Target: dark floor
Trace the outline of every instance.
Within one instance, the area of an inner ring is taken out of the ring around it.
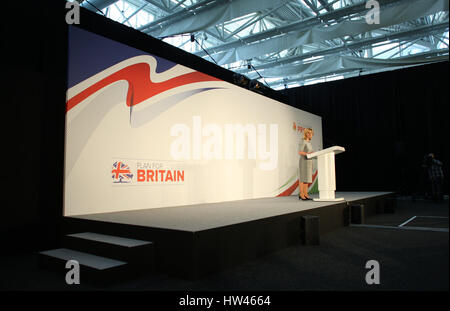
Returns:
[[[233,268],[197,281],[188,281],[164,275],[150,275],[104,288],[98,287],[85,283],[69,286],[65,284],[64,276],[56,273],[38,268],[37,254],[28,254],[3,256],[0,260],[0,290],[19,290],[34,291],[63,290],[67,291],[96,290],[197,291],[292,291],[315,290],[340,291],[355,290],[448,291],[449,232],[440,232],[373,228],[367,227],[344,227],[321,237],[320,246],[305,246],[301,245],[282,250]],[[367,219],[366,224],[397,226],[414,216],[437,216],[441,217],[438,225],[428,221],[423,224],[448,229],[448,200],[441,203],[434,203],[427,201],[413,201],[407,198],[398,199],[397,213],[377,215]],[[380,265],[380,285],[366,285],[365,278],[366,270],[365,265],[368,260],[377,260]]]

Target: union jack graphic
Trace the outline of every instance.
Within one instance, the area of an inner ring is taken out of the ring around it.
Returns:
[[[124,163],[119,161],[116,161],[113,165],[112,173],[113,183],[129,183],[132,181],[133,175],[130,170],[130,167]]]
[[[303,132],[304,129],[305,128],[299,125],[295,122],[293,122],[293,130],[299,132]]]

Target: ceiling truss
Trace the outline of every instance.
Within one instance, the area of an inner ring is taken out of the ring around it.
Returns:
[[[270,2],[263,0],[90,0],[82,2],[83,6],[93,11],[100,12],[124,24],[166,41],[206,59],[218,63],[226,68],[255,79],[267,80],[269,85],[274,88],[302,85],[308,81],[323,80],[327,77],[345,77],[355,75],[355,70],[351,68],[327,72],[294,75],[287,67],[302,64],[307,64],[312,61],[321,62],[331,57],[346,56],[364,60],[373,59],[395,60],[404,59],[416,54],[427,58],[448,55],[448,1],[430,0],[379,0],[381,19],[383,12],[389,12],[414,1],[420,5],[426,3],[437,8],[429,14],[418,12],[411,19],[399,21],[393,18],[393,23],[370,27],[366,25],[359,30],[343,33],[304,40],[295,41],[291,44],[267,47],[271,42],[280,41],[314,30],[338,29],[342,25],[363,22],[370,9],[363,0],[274,0]],[[277,68],[279,76],[265,77],[264,70]],[[205,28],[190,26],[205,19]],[[258,51],[265,54],[250,53],[260,46],[265,48]],[[361,67],[358,72],[370,72],[371,68]],[[189,38],[192,34],[198,39],[194,44]],[[144,15],[148,20],[141,20]]]

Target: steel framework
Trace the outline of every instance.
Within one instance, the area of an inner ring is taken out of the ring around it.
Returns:
[[[270,1],[262,0],[84,0],[82,6],[179,47],[236,72],[268,83],[270,87],[277,89],[332,79],[343,78],[357,74],[373,72],[373,68],[364,66],[364,60],[379,59],[397,61],[406,59],[437,60],[448,59],[448,0],[274,0]],[[289,66],[325,61],[335,56],[350,56],[361,60],[361,67],[304,74],[288,70]],[[370,24],[366,17],[377,12],[382,22],[378,24]],[[278,76],[264,77],[264,71],[269,68],[277,68]],[[195,42],[190,41],[191,34],[196,38]]]

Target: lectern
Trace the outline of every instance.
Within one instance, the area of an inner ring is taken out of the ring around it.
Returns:
[[[318,180],[319,198],[313,201],[340,201],[345,199],[343,198],[335,198],[336,183],[335,178],[335,154],[341,153],[345,151],[345,148],[338,146],[334,146],[329,148],[312,153],[307,155],[307,159],[317,158],[318,162]]]

